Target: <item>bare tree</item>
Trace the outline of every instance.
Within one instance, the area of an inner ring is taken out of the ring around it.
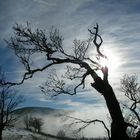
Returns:
[[[10,87],[6,85],[0,85],[0,140],[2,140],[2,133],[4,129],[8,126],[12,125],[13,121],[15,121],[17,119],[16,115],[14,115],[13,111],[14,111],[17,106],[18,108],[18,105],[22,103],[24,100],[23,96],[18,95],[16,91]],[[0,74],[2,81],[6,80],[4,78],[4,76],[1,71]]]
[[[26,71],[23,76],[21,81],[17,82],[3,82],[2,85],[17,85],[21,84],[26,80],[33,77],[35,73],[43,71],[53,66],[64,64],[68,65],[66,75],[62,76],[70,80],[79,80],[79,83],[73,88],[73,92],[70,87],[66,87],[66,83],[63,79],[59,79],[57,73],[48,78],[48,80],[43,87],[41,85],[41,90],[46,93],[51,93],[52,96],[56,96],[60,94],[76,95],[78,90],[81,87],[85,88],[85,81],[88,75],[92,78],[91,86],[99,92],[103,96],[105,100],[112,120],[111,129],[111,139],[114,140],[123,139],[127,140],[129,138],[126,132],[128,125],[124,120],[120,107],[119,103],[111,86],[108,80],[108,67],[100,64],[100,59],[107,59],[107,57],[99,50],[103,42],[102,38],[99,34],[99,28],[98,23],[94,28],[89,30],[89,38],[85,41],[74,40],[74,46],[70,53],[65,50],[63,43],[63,39],[60,35],[58,30],[52,28],[51,32],[47,33],[48,36],[46,36],[45,31],[37,29],[38,30],[33,31],[28,23],[27,24],[26,28],[21,25],[17,25],[13,28],[15,32],[15,36],[10,39],[10,41],[7,41],[9,48],[11,48],[24,66]],[[96,46],[96,51],[98,56],[96,60],[90,57],[88,52],[92,45]],[[41,65],[34,61],[35,55],[42,55],[46,59],[42,59],[47,62],[45,62]],[[103,78],[98,75],[96,71],[101,71],[103,75]],[[35,66],[39,65],[37,68]],[[32,65],[34,62],[34,66]]]
[[[30,126],[30,120],[31,116],[29,114],[25,114],[24,119],[23,117],[23,122],[24,124],[26,129],[29,130]]]
[[[128,122],[132,125],[128,128],[128,134],[132,137],[138,137],[138,135],[140,135],[140,86],[138,82],[138,76],[134,74],[135,75],[124,75],[122,79],[121,80],[121,86],[120,90],[124,93],[128,100],[124,103],[122,103],[125,115],[126,122]],[[139,130],[135,130],[137,127]],[[136,138],[138,139],[140,138]]]
[[[27,130],[28,130],[33,128],[35,132],[41,132],[41,129],[43,125],[43,119],[42,118],[34,117],[29,114],[26,114],[23,119],[23,122]]]
[[[57,134],[58,137],[65,137],[65,135],[66,135],[64,130],[59,130]]]
[[[41,130],[43,123],[43,119],[41,118],[34,117],[30,117],[29,122],[29,127],[33,127],[35,132],[39,132],[37,133],[41,132]]]
[[[34,120],[36,124],[36,126],[38,133],[41,132],[43,124],[43,119],[41,118],[35,118],[35,120]]]

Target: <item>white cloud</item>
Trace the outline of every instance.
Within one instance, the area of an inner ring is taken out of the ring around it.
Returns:
[[[48,1],[44,0],[32,0],[35,2],[39,3],[43,5],[50,6],[55,6],[57,5],[53,2],[55,1],[50,1],[46,0]]]

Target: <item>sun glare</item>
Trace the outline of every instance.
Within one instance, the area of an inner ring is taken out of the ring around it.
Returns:
[[[108,57],[106,58],[101,58],[100,62],[101,66],[104,66],[102,67],[107,66],[109,70],[110,75],[111,74],[115,73],[115,72],[119,66],[120,64],[119,57],[118,59],[117,55],[110,50],[106,50],[105,52],[104,50],[104,54]]]

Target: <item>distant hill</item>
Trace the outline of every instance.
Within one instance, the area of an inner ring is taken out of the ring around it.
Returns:
[[[7,140],[42,140],[46,140],[47,137],[47,140],[58,140],[55,138],[57,135],[58,131],[63,129],[63,124],[65,123],[64,119],[62,119],[64,116],[70,114],[75,111],[70,111],[61,109],[57,109],[45,107],[23,107],[25,108],[20,108],[15,110],[13,114],[17,116],[17,120],[14,123],[14,127],[9,128],[5,130],[4,131],[4,139]],[[27,114],[33,117],[35,117],[42,118],[44,123],[43,125],[41,134],[36,134],[32,132],[25,130],[24,119],[24,118]],[[67,137],[66,139],[68,139]]]
[[[54,136],[57,136],[58,132],[62,131],[63,129],[66,135],[66,139],[68,140],[68,138],[76,138],[80,136],[80,135],[75,133],[74,129],[79,127],[77,125],[73,125],[73,129],[71,126],[71,129],[69,124],[73,123],[73,120],[65,116],[72,116],[82,118],[82,115],[84,116],[85,114],[80,114],[79,112],[68,110],[59,109],[44,107],[23,107],[25,108],[20,108],[15,110],[14,113],[16,115],[18,119],[14,122],[14,128],[9,128],[4,131],[4,140],[46,140],[46,136],[47,138],[47,140],[56,140],[58,139]],[[40,134],[35,134],[26,130],[25,131],[24,117],[27,115],[31,115],[29,116],[41,118],[43,119],[43,124],[42,129]],[[96,134],[92,132],[92,127],[88,127],[84,132],[86,135],[87,133],[87,137],[95,137],[96,135]],[[97,131],[99,130],[98,128]],[[84,119],[86,119],[85,117]]]
[[[24,119],[26,115],[32,116],[33,117],[42,118],[44,123],[42,127],[42,130],[43,132],[55,135],[57,135],[58,131],[62,129],[64,129],[63,126],[66,122],[64,121],[66,121],[66,117],[65,116],[72,114],[74,111],[65,110],[61,109],[57,109],[45,107],[23,107],[25,108],[20,108],[15,110],[14,113],[17,117],[18,119],[14,122],[14,126],[17,128],[25,128]]]
[[[25,108],[20,108],[15,110],[14,113],[18,115],[24,115],[22,114],[26,115],[24,114],[39,115],[50,115],[57,116],[66,115],[67,113],[71,113],[74,111],[70,111],[61,109],[57,109],[45,107],[23,107]]]

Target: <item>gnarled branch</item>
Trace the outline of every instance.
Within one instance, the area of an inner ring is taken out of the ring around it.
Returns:
[[[74,122],[70,125],[77,124],[82,124],[83,122],[83,124],[80,128],[79,127],[77,131],[79,132],[80,131],[84,129],[90,125],[97,122],[101,123],[103,125],[107,132],[108,138],[111,139],[110,135],[110,131],[104,122],[104,121],[98,119],[92,120],[85,120],[77,118],[70,116],[65,116],[67,117],[74,120]]]

